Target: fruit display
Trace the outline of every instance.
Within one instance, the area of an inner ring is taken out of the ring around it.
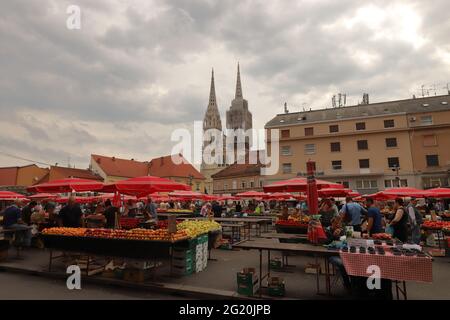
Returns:
[[[157,241],[167,241],[171,242],[188,239],[188,235],[186,231],[180,230],[173,234],[170,234],[167,229],[152,230],[144,229],[139,229],[125,230],[119,229],[81,228],[49,228],[43,230],[43,234],[70,236],[75,236],[99,238],[114,239],[134,240]]]
[[[193,220],[185,220],[177,225],[177,229],[186,231],[188,235],[192,238],[193,238],[201,234],[207,233],[211,231],[221,230],[221,225],[215,221],[203,220],[197,220],[199,221]]]
[[[290,215],[288,218],[288,220],[292,220],[293,221],[305,224],[308,224],[311,219],[311,217],[306,215],[297,215],[293,214],[295,215]]]
[[[168,227],[168,220],[159,220],[157,223],[157,228],[162,229],[167,229]],[[177,224],[181,223],[179,222],[181,221],[176,221]]]
[[[423,228],[427,229],[440,230],[444,228],[450,228],[450,222],[448,221],[425,221],[422,226]]]
[[[77,228],[59,227],[55,227],[53,228],[47,228],[42,231],[43,234],[53,235],[70,236],[84,236],[87,229],[85,228]]]
[[[162,209],[158,208],[157,211],[159,213],[168,213],[166,212],[173,213],[193,213],[192,210],[186,209]]]
[[[385,233],[375,233],[377,234],[372,234],[372,238],[378,240],[388,240],[392,239],[392,238],[391,234]]]
[[[123,217],[121,217],[120,220],[120,224],[121,228],[126,229],[132,229],[137,228],[141,220],[137,218]]]
[[[286,220],[282,219],[279,219],[276,223],[277,225],[286,226],[299,227],[303,228],[307,228],[308,226],[309,220],[308,222],[304,221],[297,221],[290,219]]]

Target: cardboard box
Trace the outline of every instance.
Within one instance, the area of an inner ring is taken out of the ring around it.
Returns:
[[[149,278],[149,274],[148,270],[136,269],[129,268],[124,270],[124,279],[125,281],[136,282],[143,282]]]

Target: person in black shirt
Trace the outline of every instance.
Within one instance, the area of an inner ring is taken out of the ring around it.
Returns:
[[[109,199],[105,201],[105,209],[104,213],[103,213],[106,219],[106,222],[105,227],[107,228],[111,228],[111,229],[115,228],[117,213],[118,215],[118,208],[112,205],[111,201]]]
[[[36,207],[37,203],[36,201],[31,201],[29,204],[22,208],[22,219],[25,224],[29,225],[31,221],[31,216],[33,212],[33,209]]]
[[[75,201],[75,197],[71,196],[68,201],[68,204],[61,209],[59,213],[60,226],[78,228],[82,226],[82,212],[80,207]]]
[[[214,202],[212,209],[213,213],[214,211],[214,216],[217,217],[221,217],[221,216],[223,209],[221,204],[217,202]]]
[[[242,207],[239,201],[236,205],[235,210],[236,213],[241,213],[242,211]]]

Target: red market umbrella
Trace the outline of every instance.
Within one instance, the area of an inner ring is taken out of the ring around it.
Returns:
[[[233,196],[221,196],[223,197],[218,197],[218,199],[216,200],[223,201],[236,201],[240,200],[240,198]]]
[[[199,192],[190,191],[186,191],[180,190],[182,191],[177,191],[169,193],[169,196],[174,197],[184,198],[188,198],[203,199],[203,198],[205,195]]]
[[[141,196],[156,192],[170,192],[176,190],[184,190],[188,191],[192,188],[190,186],[167,179],[153,176],[144,176],[140,177],[132,178],[112,183],[114,184],[105,185],[102,189],[103,192],[119,192],[119,193],[132,195]]]
[[[274,193],[273,193],[266,195],[266,198],[270,200],[276,200],[281,199],[281,200],[285,199],[289,199],[293,197],[292,194],[283,192],[276,192]]]
[[[96,197],[95,198],[96,200],[105,201],[109,199],[109,200],[114,201],[114,199],[116,196],[116,194],[114,193],[106,193],[108,194],[103,194]],[[130,200],[135,201],[137,200],[136,196],[124,195],[125,196],[121,196],[121,200],[127,201]]]
[[[352,192],[353,191],[349,189],[335,188],[323,188],[318,191],[318,195],[321,197],[344,197],[348,196],[350,192]]]
[[[59,195],[48,193],[38,193],[27,197],[32,200],[42,200],[51,199],[53,200],[57,198],[58,196]]]
[[[48,182],[28,187],[26,191],[31,192],[57,193],[73,192],[74,191],[78,192],[95,191],[99,190],[103,187],[103,183],[98,181],[85,179],[73,178],[67,178],[65,179],[55,180]]]
[[[205,194],[206,195],[203,195],[201,199],[204,201],[216,201],[220,198],[218,197],[213,195],[209,195]]]
[[[450,188],[435,188],[433,189],[424,190],[427,197],[438,198],[450,198]]]
[[[404,197],[415,197],[419,198],[427,196],[426,195],[426,191],[410,187],[400,187],[398,188],[389,188],[382,191],[381,192],[382,194],[391,196]]]
[[[356,198],[356,197],[360,197],[362,195],[358,192],[354,191],[350,191],[348,194],[348,196]]]
[[[0,191],[0,200],[14,200],[16,199],[27,200],[27,196],[26,198],[24,195],[10,191]]]
[[[95,200],[95,198],[93,197],[75,197],[75,202],[80,204],[84,204],[89,203]],[[66,197],[61,197],[55,198],[55,200],[54,201],[58,203],[67,203],[69,198],[70,197],[64,196]]]
[[[377,193],[365,195],[362,197],[367,198],[371,198],[374,200],[380,201],[393,200],[398,197],[395,195],[393,195],[385,194],[381,192],[377,192]]]
[[[275,182],[271,184],[264,186],[263,188],[265,192],[306,192],[307,188],[307,178],[299,177],[286,180]],[[335,183],[323,180],[315,179],[317,188],[319,189],[326,188],[344,188],[344,186],[340,184]]]
[[[262,192],[254,191],[246,191],[248,192],[244,192],[236,194],[236,196],[243,198],[262,198],[266,196],[266,193]]]

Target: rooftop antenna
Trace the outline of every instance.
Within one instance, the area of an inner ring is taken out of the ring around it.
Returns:
[[[436,84],[432,84],[434,85],[432,87],[434,91],[434,95],[436,96],[437,95],[436,90]]]
[[[341,93],[338,93],[338,106],[341,107],[342,105],[341,101],[342,95]]]
[[[344,92],[343,97],[343,105],[346,106],[346,95]]]
[[[425,92],[424,87],[426,86],[422,85],[421,88],[422,93],[422,97],[424,97],[425,96]]]
[[[284,105],[284,111],[286,114],[290,112],[289,111],[287,107],[287,102],[285,102]]]
[[[332,107],[335,108],[336,108],[336,95],[333,95],[332,100]]]
[[[450,85],[448,82],[444,88],[443,86],[443,89],[447,89],[447,92],[449,96],[450,94],[450,89],[449,85]]]

